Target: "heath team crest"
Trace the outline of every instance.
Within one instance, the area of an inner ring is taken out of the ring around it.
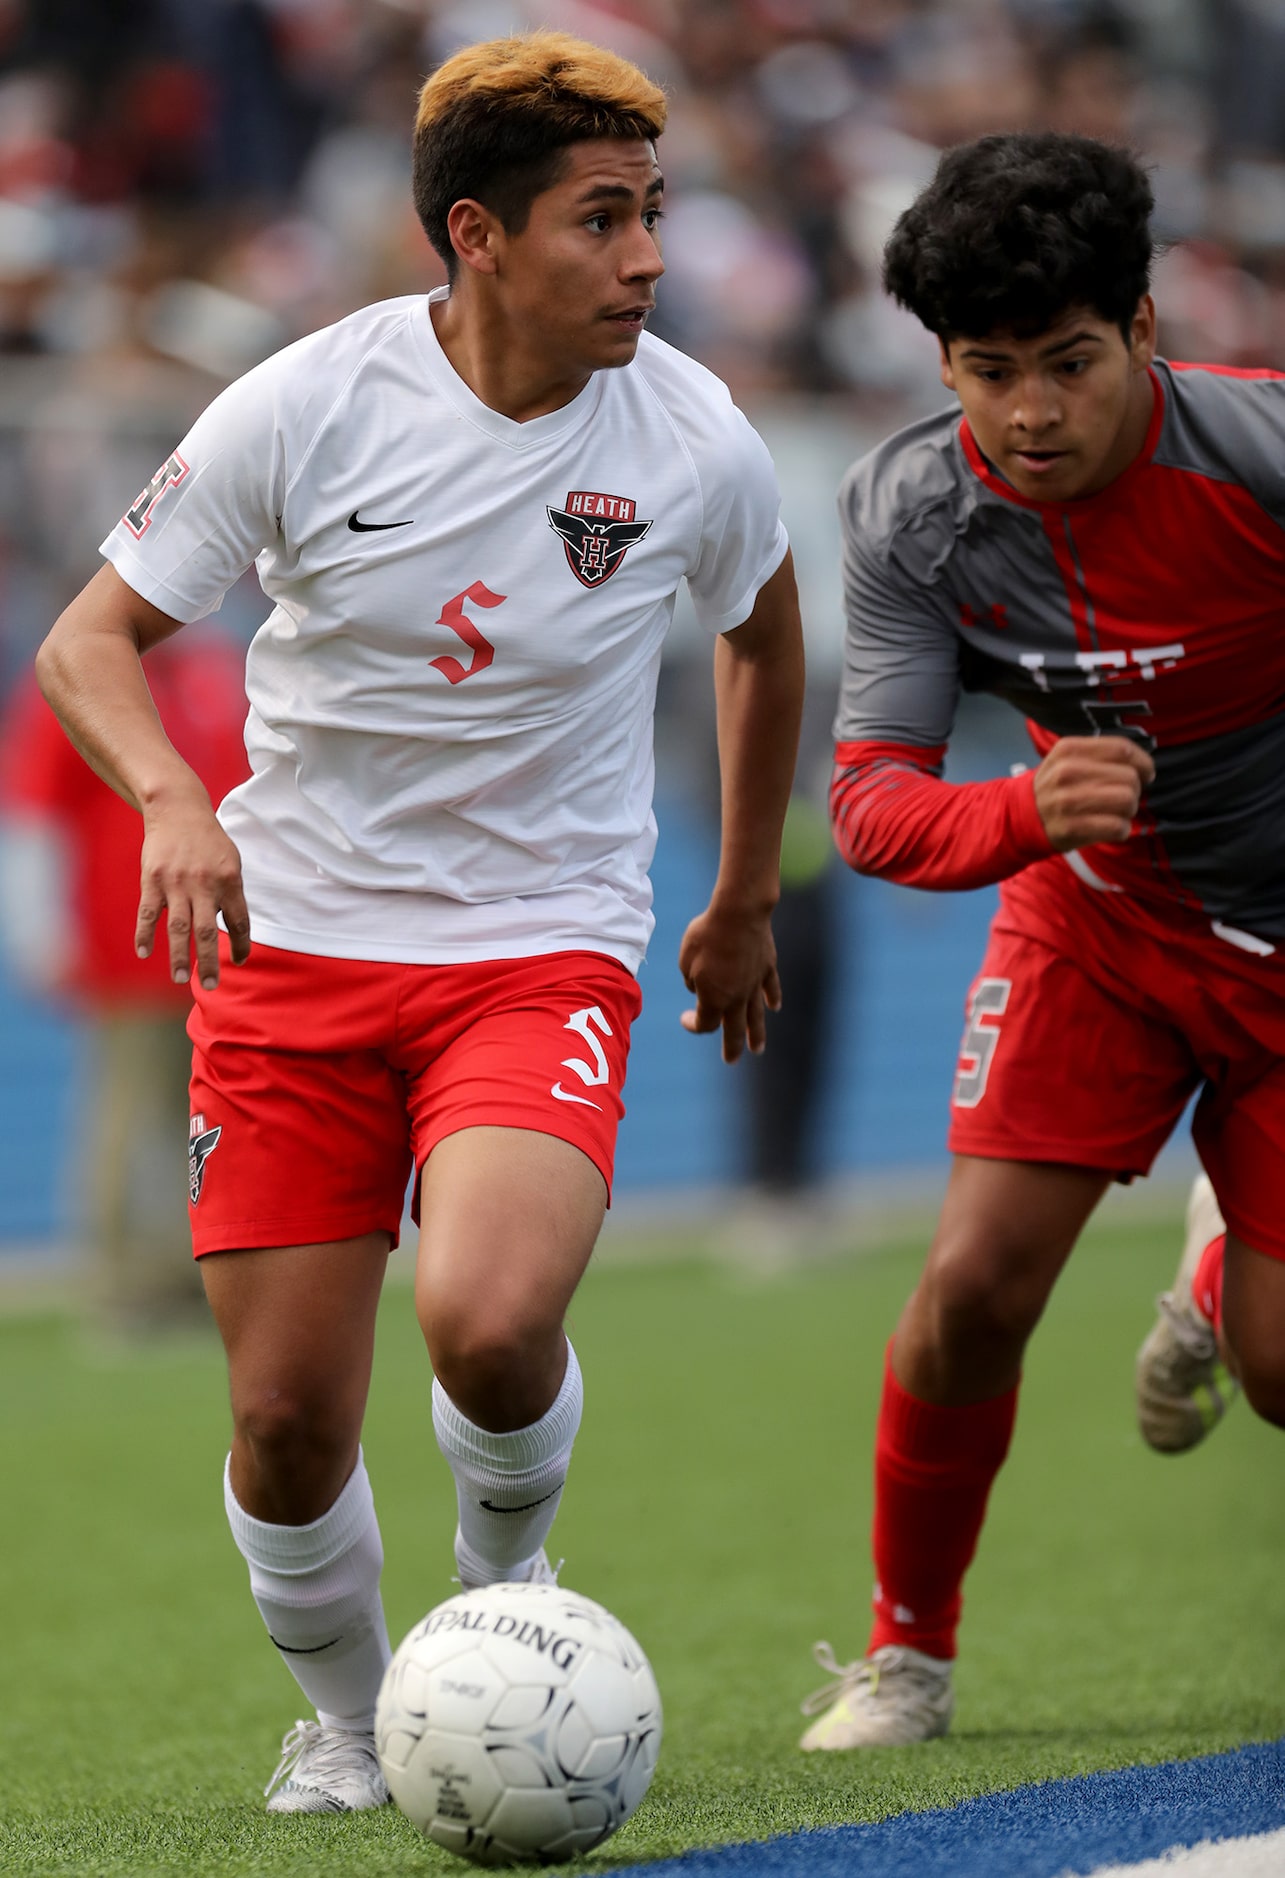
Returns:
[[[596,588],[612,576],[620,566],[627,551],[648,533],[652,521],[636,521],[636,505],[632,499],[597,492],[570,491],[563,509],[547,508],[550,525],[563,541],[567,561],[577,579],[588,588]]]

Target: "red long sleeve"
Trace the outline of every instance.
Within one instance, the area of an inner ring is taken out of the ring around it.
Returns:
[[[965,890],[989,885],[1054,852],[1035,804],[1033,771],[978,783],[949,784],[940,776],[946,750],[872,741],[839,743],[830,795],[831,818],[839,851],[855,871],[930,890]]]

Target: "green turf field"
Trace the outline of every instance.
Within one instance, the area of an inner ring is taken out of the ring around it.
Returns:
[[[1131,1427],[1131,1358],[1177,1255],[1177,1226],[1123,1224],[1119,1209],[1084,1241],[1034,1345],[1013,1456],[1000,1484],[970,1588],[956,1727],[948,1741],[856,1758],[799,1755],[797,1701],[821,1680],[808,1651],[824,1635],[845,1659],[863,1644],[870,1441],[883,1345],[919,1259],[905,1247],[750,1279],[674,1238],[657,1258],[593,1271],[576,1302],[572,1330],[586,1375],[587,1415],[554,1545],[567,1581],[613,1607],[649,1650],[666,1704],[665,1739],[654,1789],[636,1818],[588,1863],[599,1870],[699,1845],[931,1806],[1036,1778],[1201,1753],[1285,1733],[1278,1646],[1285,1620],[1283,1449],[1241,1405],[1204,1451],[1172,1460],[1147,1453]],[[222,1516],[220,1481],[227,1421],[221,1360],[213,1340],[127,1356],[93,1350],[68,1316],[0,1318],[4,1506],[0,1543],[5,1638],[0,1715],[0,1872],[23,1873],[411,1874],[460,1867],[395,1815],[268,1819],[258,1793],[300,1704],[264,1636]],[[427,1368],[405,1285],[387,1292],[366,1445],[388,1556],[384,1588],[395,1638],[449,1591],[453,1493],[432,1441]]]

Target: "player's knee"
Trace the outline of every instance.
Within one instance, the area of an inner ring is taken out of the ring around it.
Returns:
[[[527,1413],[528,1399],[539,1392],[548,1363],[551,1340],[560,1335],[560,1327],[547,1325],[541,1316],[474,1307],[438,1312],[424,1328],[434,1375],[444,1391],[461,1411],[486,1426],[520,1425],[539,1416],[540,1406]]]
[[[501,1321],[476,1320],[459,1322],[435,1330],[428,1340],[434,1374],[449,1396],[458,1403],[464,1395],[475,1396],[501,1387],[530,1362],[530,1345],[518,1326]]]
[[[1034,1300],[1019,1275],[998,1266],[983,1248],[960,1245],[932,1261],[923,1281],[925,1300],[940,1341],[946,1346],[975,1346],[978,1342],[1024,1344],[1038,1318],[1041,1301]]]
[[[352,1431],[323,1397],[270,1385],[240,1394],[235,1406],[235,1431],[249,1452],[259,1475],[276,1480],[311,1478],[331,1472],[342,1463],[351,1448]]]

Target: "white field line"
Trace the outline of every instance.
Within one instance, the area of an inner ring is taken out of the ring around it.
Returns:
[[[1206,1841],[1193,1847],[1179,1848],[1143,1863],[1098,1868],[1092,1878],[1285,1878],[1285,1829],[1270,1833],[1217,1841]]]

